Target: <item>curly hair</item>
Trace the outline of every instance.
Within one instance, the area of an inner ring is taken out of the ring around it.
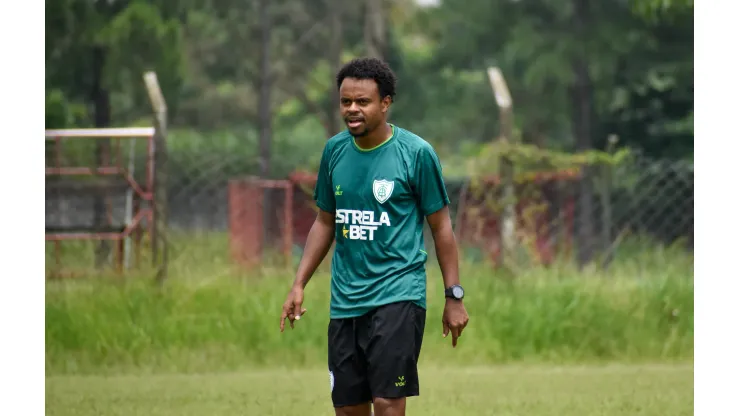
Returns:
[[[396,76],[387,64],[381,60],[376,58],[358,58],[352,60],[344,65],[338,72],[336,76],[337,88],[339,89],[342,83],[345,78],[366,79],[371,79],[376,82],[381,99],[389,95],[393,101],[396,93]]]

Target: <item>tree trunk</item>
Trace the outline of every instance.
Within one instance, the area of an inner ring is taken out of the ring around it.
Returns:
[[[93,105],[94,117],[94,124],[96,128],[103,128],[110,127],[111,119],[110,97],[109,93],[102,84],[104,66],[106,52],[104,48],[100,46],[93,47],[92,71],[93,77],[91,96],[91,100]],[[102,227],[106,225],[106,210],[105,206],[107,191],[103,190],[100,194],[96,194],[93,199],[93,226],[96,228]],[[96,165],[101,166],[110,162],[110,141],[107,139],[98,139],[96,147]],[[110,242],[102,240],[95,246],[95,268],[102,268],[106,263],[110,253]]]
[[[335,72],[338,71],[342,63],[341,61],[343,46],[343,28],[342,24],[343,14],[343,0],[339,0],[334,2],[331,13],[331,32],[330,55],[330,62]],[[326,115],[328,134],[327,139],[338,133],[342,127],[342,119],[339,110],[339,93],[334,89],[331,95],[330,106]]]
[[[260,177],[269,178],[271,174],[271,140],[272,126],[271,101],[272,79],[270,60],[271,36],[272,22],[269,8],[270,0],[260,0],[259,5],[260,33],[260,57],[259,112],[259,153]],[[273,193],[266,190],[263,194],[263,221],[265,244],[267,245],[274,239],[271,232],[275,229],[274,224],[275,216],[271,201]]]
[[[593,87],[588,66],[586,44],[588,40],[586,34],[586,29],[590,22],[589,4],[588,0],[574,0],[574,17],[573,26],[576,33],[579,46],[577,54],[573,57],[572,64],[574,75],[574,83],[571,88],[572,116],[572,125],[578,151],[586,151],[592,149]],[[594,194],[592,182],[593,170],[590,166],[585,166],[579,185],[577,205],[577,221],[578,225],[576,233],[577,245],[577,257],[580,268],[584,266],[592,260],[595,252],[594,225],[593,219],[594,213]]]
[[[368,56],[377,58],[384,59],[387,45],[387,39],[386,28],[383,10],[383,0],[366,0],[366,8],[364,32],[364,38]]]

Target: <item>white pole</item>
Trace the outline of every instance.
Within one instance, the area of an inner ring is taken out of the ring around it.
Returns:
[[[125,223],[127,227],[131,224],[133,216],[133,189],[129,187],[126,198],[125,219]],[[131,246],[132,234],[129,234],[124,243],[124,266],[126,269],[130,269]],[[134,159],[135,161],[135,140],[130,138],[129,165],[128,169],[130,174],[133,178],[135,166]]]

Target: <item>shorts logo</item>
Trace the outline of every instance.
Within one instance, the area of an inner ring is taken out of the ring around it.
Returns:
[[[329,375],[330,385],[331,390],[333,393],[334,385],[335,381],[334,376],[332,371],[329,371]]]
[[[381,204],[387,201],[390,197],[393,191],[394,187],[394,182],[385,180],[373,180],[373,193],[376,200]]]

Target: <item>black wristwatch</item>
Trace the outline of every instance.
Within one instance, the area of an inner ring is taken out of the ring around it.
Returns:
[[[464,296],[464,291],[461,285],[454,285],[444,290],[445,298],[449,298],[457,300],[462,300]]]

